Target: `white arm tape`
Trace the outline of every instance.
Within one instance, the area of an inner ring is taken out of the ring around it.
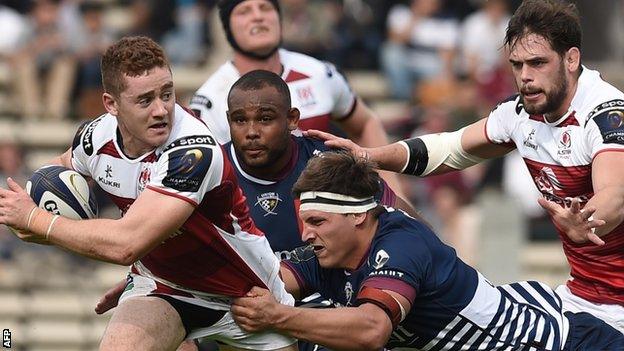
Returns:
[[[422,176],[426,176],[443,164],[450,167],[458,170],[462,170],[483,161],[484,159],[470,154],[465,151],[461,144],[461,138],[466,126],[458,131],[424,135],[420,137],[427,147],[428,157],[428,163]]]

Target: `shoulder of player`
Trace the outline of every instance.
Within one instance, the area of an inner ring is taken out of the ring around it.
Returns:
[[[95,154],[100,147],[115,138],[117,125],[116,117],[106,113],[92,120],[83,122],[78,128],[71,147],[74,149],[80,145],[88,156]]]
[[[387,246],[392,247],[399,252],[404,252],[408,253],[418,247],[422,247],[428,244],[428,238],[435,235],[426,225],[406,215],[400,211],[395,209],[379,215],[379,222],[377,231],[371,247],[376,246]]]
[[[315,79],[329,79],[337,75],[342,75],[331,62],[322,61],[313,57],[300,53],[282,49],[280,52],[280,58],[283,64],[288,70],[293,71],[293,70],[307,75]]]
[[[523,106],[522,101],[519,94],[514,94],[505,99],[500,102],[492,109],[491,113],[495,113],[512,114],[515,116],[519,116],[523,111]]]
[[[175,113],[176,115],[174,125],[169,138],[165,144],[160,147],[163,153],[177,148],[194,147],[192,146],[217,148],[219,145],[210,131],[203,122],[181,107],[177,105]]]

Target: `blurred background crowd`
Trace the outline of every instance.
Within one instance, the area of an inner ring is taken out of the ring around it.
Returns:
[[[347,75],[354,90],[375,109],[392,139],[456,129],[486,115],[498,102],[516,91],[502,43],[509,16],[522,0],[282,0],[283,46],[334,63]],[[108,45],[123,35],[147,35],[162,44],[171,59],[178,99],[183,105],[211,73],[228,57],[229,49],[215,12],[215,0],[0,0],[0,187],[9,175],[23,185],[33,170],[69,145],[78,121],[95,118],[104,111],[101,103],[100,56]],[[536,201],[538,194],[520,157],[515,154],[457,173],[420,180],[404,178],[404,187],[413,203],[428,217],[443,239],[455,246],[462,258],[478,267],[498,283],[530,277],[553,285],[564,282],[568,271],[553,229]],[[100,291],[123,276],[123,270],[108,268],[49,248],[21,243],[4,226],[0,228],[0,328],[4,319],[29,324],[30,314],[13,309],[13,315],[5,308],[16,303],[12,290],[24,295],[33,294],[37,287],[55,286],[58,292],[68,288],[59,283],[59,271],[68,272],[70,284],[89,290],[94,299],[86,301],[77,328],[82,330]],[[583,63],[600,70],[606,79],[622,89],[624,85],[624,0],[577,0],[583,24]],[[21,349],[91,349],[90,332],[84,332],[75,345],[36,345],[36,334]],[[100,195],[104,216],[117,216]],[[39,328],[48,329],[60,324],[55,318],[52,322]],[[103,324],[94,321],[96,336]],[[63,313],[61,308],[51,316]]]

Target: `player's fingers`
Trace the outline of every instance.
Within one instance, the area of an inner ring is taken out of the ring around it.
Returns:
[[[318,130],[312,129],[308,129],[310,130],[303,131],[303,135],[310,137],[312,137],[323,140],[329,140],[338,138],[338,137],[330,133],[325,132]]]
[[[588,233],[587,239],[591,242],[599,246],[601,246],[605,244],[605,243],[599,236],[592,232],[589,235]]]
[[[10,189],[15,192],[22,192],[24,191],[18,183],[14,181],[10,176],[8,179],[7,177],[7,184],[9,188]]]
[[[552,214],[556,213],[560,206],[559,206],[553,202],[546,199],[542,197],[539,197],[537,201],[539,205],[547,211]]]
[[[588,226],[590,229],[594,229],[602,226],[606,224],[606,221],[599,219],[596,219],[588,221]]]
[[[580,212],[580,200],[576,197],[571,200],[571,202],[570,209],[572,213],[576,213],[575,214]]]
[[[586,207],[580,211],[581,215],[581,218],[585,221],[591,221],[592,219],[592,217],[596,210],[596,208],[592,207]]]

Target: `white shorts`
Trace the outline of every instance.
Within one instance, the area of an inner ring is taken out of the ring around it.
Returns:
[[[241,329],[235,322],[229,310],[231,298],[223,296],[198,295],[194,293],[175,289],[158,282],[151,278],[129,272],[126,288],[119,300],[120,305],[132,297],[151,296],[161,297],[172,305],[180,315],[187,333],[186,339],[206,338],[219,341],[238,348],[252,350],[276,350],[296,343],[296,339],[279,334],[267,332],[259,333],[248,333]],[[292,305],[293,301],[292,296],[284,291],[285,295],[275,297],[280,303]]]
[[[555,292],[561,297],[564,311],[568,311],[574,313],[585,312],[589,313],[602,320],[624,334],[624,306],[613,304],[603,304],[591,302],[571,293],[570,289],[565,285],[561,285],[556,288]]]

